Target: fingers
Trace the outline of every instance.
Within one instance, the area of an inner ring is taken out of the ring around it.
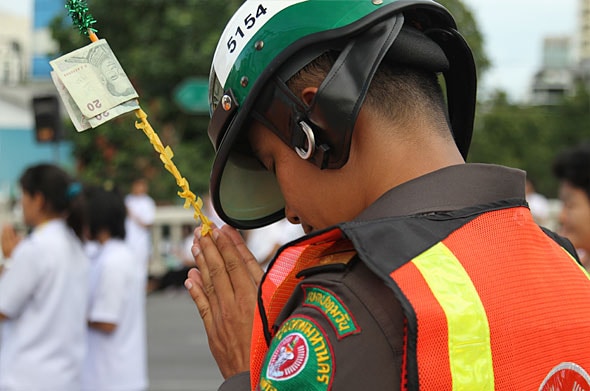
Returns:
[[[198,309],[208,335],[210,349],[223,375],[227,376],[247,369],[252,329],[252,320],[256,303],[256,287],[246,265],[242,254],[247,254],[238,248],[240,242],[232,230],[214,228],[212,234],[201,237],[199,228],[196,229],[192,252],[198,269],[191,269],[185,281],[185,286]]]
[[[192,253],[194,257],[195,263],[198,269],[190,269],[195,271],[188,275],[195,277],[194,281],[198,283],[201,290],[211,305],[217,306],[217,299],[214,285],[210,276],[209,266],[201,248],[200,239],[196,237],[192,249]]]
[[[225,242],[222,238],[221,244],[216,243],[213,236],[219,237],[219,230],[215,227],[212,235],[208,235],[201,237],[199,228],[195,232],[195,239],[193,245],[192,250],[202,283],[202,289],[210,304],[216,316],[224,313],[227,308],[235,303],[235,296],[234,289],[227,268],[227,263],[232,264],[236,263],[235,258],[239,256],[236,249],[233,255],[227,249],[222,252],[221,248]],[[226,260],[224,257],[234,258],[234,262]],[[230,242],[226,236],[225,243]]]
[[[17,234],[12,225],[4,225],[2,229],[1,237],[1,241],[2,253],[5,258],[9,258],[11,255],[13,250],[18,243],[19,239]]]
[[[223,292],[230,291],[235,295],[243,295],[252,292],[254,284],[242,259],[242,257],[231,238],[224,230],[214,229],[213,234],[213,240],[207,240],[211,238],[202,238],[201,241],[203,252],[208,264],[210,277],[217,292]]]
[[[185,287],[187,282],[191,284],[196,284],[198,285],[198,289],[203,290],[203,282],[201,276],[201,274],[199,270],[195,268],[190,268],[187,274],[187,281],[185,281]],[[188,290],[192,289],[189,287],[187,287]]]
[[[200,236],[200,229],[195,230],[195,238],[192,249],[196,264],[200,271],[205,293],[211,297],[215,295],[219,298],[222,294],[225,300],[234,300],[235,296],[252,295],[256,293],[256,288],[262,276],[263,272],[252,255],[247,248],[239,232],[228,226],[221,229],[214,228],[212,235]]]
[[[263,276],[264,272],[262,268],[254,256],[250,251],[247,246],[241,234],[236,230],[228,225],[226,225],[221,228],[230,238],[236,247],[244,262],[247,268],[249,273],[253,280],[254,284],[258,287]]]
[[[200,272],[197,269],[193,268],[188,271],[187,278],[184,283],[185,287],[189,293],[192,299],[195,304],[207,330],[214,329],[213,325],[214,323],[210,302],[203,288],[203,283]]]
[[[14,229],[11,225],[4,225],[2,231],[2,240],[4,241],[11,242],[15,240],[16,238],[16,233]]]

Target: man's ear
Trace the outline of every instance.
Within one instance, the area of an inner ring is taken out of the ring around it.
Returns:
[[[314,98],[317,93],[318,89],[317,87],[307,87],[302,90],[300,99],[308,106],[310,106]]]

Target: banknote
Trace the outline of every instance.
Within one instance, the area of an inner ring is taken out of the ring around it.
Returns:
[[[97,115],[95,117],[87,118],[83,115],[66,88],[55,72],[51,72],[51,76],[67,112],[71,119],[74,126],[79,133],[90,128],[94,128],[120,115],[139,108],[139,103],[137,99],[133,99],[123,103],[111,109]]]
[[[93,129],[94,128],[118,116],[123,114],[140,108],[139,103],[137,99],[133,99],[123,103],[109,110],[94,117],[87,119]]]
[[[77,131],[81,132],[87,129],[92,128],[88,120],[82,113],[74,101],[72,97],[63,83],[53,70],[50,74],[53,81],[60,97],[73,124]]]
[[[113,108],[123,103],[138,97],[138,95],[127,77],[123,69],[106,41],[102,39],[51,61],[50,64],[80,110],[86,118],[92,118]]]

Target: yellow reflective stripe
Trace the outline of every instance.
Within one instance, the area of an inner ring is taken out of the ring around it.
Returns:
[[[584,273],[587,278],[590,279],[590,275],[583,265],[582,265],[576,260],[572,254],[563,247],[560,248],[568,255],[568,256]]]
[[[485,310],[478,294],[469,276],[461,264],[451,251],[442,243],[438,243],[420,255],[412,261],[424,278],[445,313],[447,320],[450,369],[453,386],[452,390],[459,391],[467,390],[494,391],[494,377],[490,338],[489,324]]]

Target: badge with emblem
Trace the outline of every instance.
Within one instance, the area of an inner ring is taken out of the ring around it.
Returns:
[[[325,332],[313,319],[303,316],[288,318],[283,324],[273,339],[265,360],[258,389],[267,391],[278,390],[330,390],[334,369],[332,348],[329,341],[325,336]]]
[[[544,380],[539,389],[539,391],[559,391],[563,390],[580,391],[586,391],[590,390],[590,377],[586,371],[580,366],[574,363],[568,362],[564,362],[553,368]]]
[[[271,356],[267,371],[268,378],[272,380],[287,380],[297,375],[306,364],[309,356],[309,348],[305,338],[301,333],[294,332],[286,336],[278,345]]]

